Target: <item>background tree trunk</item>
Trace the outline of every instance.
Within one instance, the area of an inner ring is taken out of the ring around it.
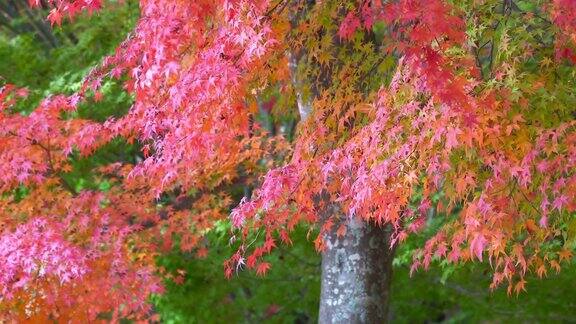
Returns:
[[[48,6],[42,1],[42,8],[30,8],[27,0],[0,0],[0,29],[4,29],[9,31],[14,36],[25,33],[33,33],[37,40],[42,43],[47,51],[60,46],[61,42],[54,32],[51,26],[47,22],[45,17]],[[72,33],[68,32],[66,34],[72,43],[77,42],[77,38]]]

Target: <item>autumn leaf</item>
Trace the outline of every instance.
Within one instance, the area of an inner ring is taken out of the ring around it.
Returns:
[[[270,269],[271,265],[270,263],[266,262],[262,262],[258,264],[256,271],[257,274],[261,276],[265,275],[268,270]]]

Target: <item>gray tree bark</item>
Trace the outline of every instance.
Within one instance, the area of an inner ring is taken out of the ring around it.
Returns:
[[[325,236],[326,249],[322,256],[321,295],[320,302],[319,323],[388,323],[388,311],[390,299],[390,287],[392,276],[392,263],[394,256],[394,250],[390,248],[390,228],[375,225],[356,218],[345,220],[347,228],[346,234],[339,238],[334,230]]]

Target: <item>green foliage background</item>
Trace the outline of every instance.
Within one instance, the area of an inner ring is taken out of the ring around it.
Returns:
[[[176,251],[160,256],[157,262],[171,274],[183,269],[186,274],[182,283],[166,280],[166,294],[150,298],[157,312],[165,323],[312,323],[316,321],[320,288],[319,273],[320,256],[315,252],[305,229],[299,229],[293,237],[294,245],[281,247],[266,260],[272,263],[272,268],[266,277],[258,277],[253,272],[242,271],[230,280],[224,279],[222,262],[234,252],[229,245],[227,224],[222,223],[209,233],[210,252],[207,258],[199,259],[192,255]],[[411,259],[410,251],[425,240],[426,233],[419,237],[413,237],[400,248],[395,262],[392,295],[392,319],[398,323],[444,322],[449,323],[472,322],[572,322],[576,317],[574,282],[576,278],[576,267],[565,267],[560,275],[552,274],[542,280],[533,279],[528,282],[527,293],[509,297],[504,289],[489,291],[489,265],[477,263],[457,266],[437,263],[427,272],[418,272],[411,279],[408,271]],[[19,103],[18,110],[26,114],[45,96],[56,93],[70,93],[78,89],[83,77],[104,55],[112,53],[135,23],[139,11],[135,0],[126,4],[91,17],[82,17],[56,30],[56,34],[68,32],[75,34],[79,41],[75,44],[69,42],[48,53],[36,43],[32,35],[23,34],[13,38],[0,34],[0,74],[6,82],[29,87],[30,97]],[[64,179],[76,190],[87,188],[107,191],[109,184],[94,177],[91,172],[96,166],[115,161],[133,161],[138,158],[138,148],[116,140],[88,158],[72,157],[74,168]],[[123,91],[117,82],[107,80],[103,88],[105,98],[97,103],[89,101],[78,111],[78,117],[102,121],[109,117],[125,114],[133,99]],[[508,23],[508,28],[517,28],[513,21]],[[471,37],[480,32],[471,30]],[[525,1],[519,1],[521,5],[530,5]]]

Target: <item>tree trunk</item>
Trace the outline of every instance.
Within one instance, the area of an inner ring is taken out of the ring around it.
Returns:
[[[348,218],[337,215],[344,221],[347,228],[346,233],[339,238],[335,230],[340,226],[335,226],[324,238],[326,248],[322,255],[321,273],[321,291],[319,317],[318,322],[322,324],[343,323],[385,323],[389,321],[388,313],[390,297],[390,290],[392,275],[392,263],[394,256],[394,250],[390,246],[391,231],[389,226],[382,227],[355,218]],[[304,95],[307,80],[303,80],[298,74],[298,66],[302,60],[306,58],[306,53],[302,50],[289,53],[289,67],[293,84],[296,94],[297,107],[302,122],[308,120],[313,111],[312,101],[318,94],[318,86],[308,84],[311,90],[308,98]],[[324,220],[331,218],[336,213],[342,214],[338,204],[329,203],[322,216]],[[305,11],[314,4],[314,1],[307,1],[309,7],[299,12],[293,12],[290,19],[293,29],[305,15]],[[329,77],[323,76],[323,83],[329,83]],[[335,37],[335,43],[339,40]]]
[[[319,323],[388,323],[388,312],[390,297],[390,287],[392,276],[392,261],[394,257],[394,250],[390,248],[390,230],[386,227],[381,227],[354,218],[346,220],[347,230],[344,236],[338,237],[334,230],[324,237],[327,249],[322,253],[321,295],[320,304]]]
[[[56,48],[59,46],[59,42],[53,33],[51,28],[42,18],[38,19],[29,7],[28,3],[23,0],[19,2],[15,2],[25,14],[29,22],[36,30],[38,36],[45,40],[46,44],[52,48]]]
[[[336,233],[337,226],[325,237],[326,249],[322,256],[321,290],[319,320],[319,324],[338,323],[388,323],[388,311],[394,252],[390,247],[390,233],[389,229],[353,218],[346,220],[347,230],[344,236],[338,237]],[[302,121],[306,121],[312,113],[312,99],[303,97],[302,84],[297,78],[296,69],[299,59],[298,55],[291,55],[289,63],[296,92],[298,110]],[[328,208],[327,213],[338,213],[339,208]],[[327,214],[324,219],[328,219],[331,215]]]

